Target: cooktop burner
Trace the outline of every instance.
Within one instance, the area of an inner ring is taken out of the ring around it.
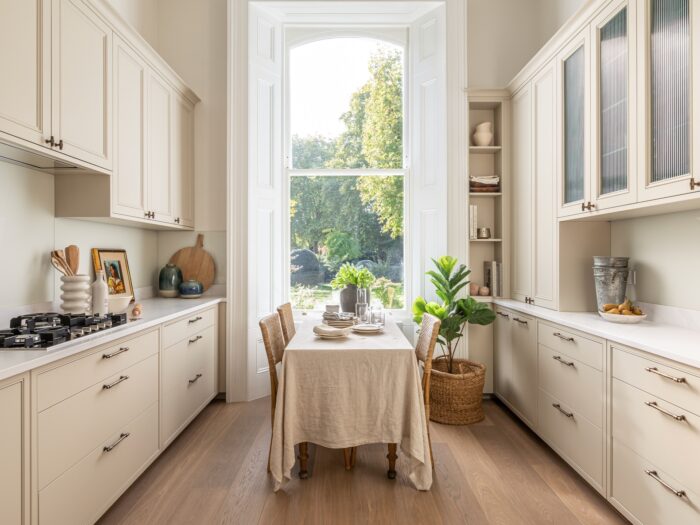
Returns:
[[[124,313],[118,314],[108,314],[104,316],[85,314],[61,314],[53,312],[22,315],[11,319],[9,329],[0,330],[0,349],[21,349],[46,348],[93,333],[126,324],[128,316]]]

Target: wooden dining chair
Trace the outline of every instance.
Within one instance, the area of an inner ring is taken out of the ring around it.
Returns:
[[[432,467],[434,468],[434,461],[429,428],[430,414],[430,384],[433,356],[441,325],[441,321],[437,318],[429,314],[425,313],[422,319],[421,329],[415,351],[416,357],[419,362],[423,364],[422,388],[429,446]],[[389,462],[389,469],[387,474],[390,479],[394,479],[396,475],[395,465],[397,457],[397,443],[389,443],[387,458]]]
[[[282,331],[284,336],[285,344],[288,344],[296,332],[291,303],[286,303],[282,305],[277,307],[277,311],[280,315]]]
[[[259,323],[268,360],[268,365],[270,377],[271,391],[271,422],[273,428],[274,422],[278,385],[279,383],[276,365],[282,361],[286,344],[282,325],[280,315],[275,312],[262,318]],[[308,453],[308,443],[299,443],[300,465],[300,477],[304,480],[308,475],[307,467]],[[268,456],[268,473],[270,470],[270,459],[272,443],[271,440]]]

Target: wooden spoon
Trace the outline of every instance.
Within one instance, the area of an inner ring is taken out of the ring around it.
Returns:
[[[78,275],[79,263],[79,259],[80,253],[79,248],[75,245],[68,245],[65,249],[66,262],[74,275]]]
[[[51,252],[52,257],[52,261],[59,265],[63,269],[63,273],[68,276],[74,275],[71,269],[66,262],[65,257],[63,250],[55,250]]]
[[[54,268],[60,273],[64,275],[67,275],[65,267],[63,267],[59,259],[53,255],[52,251],[51,258],[51,263]]]

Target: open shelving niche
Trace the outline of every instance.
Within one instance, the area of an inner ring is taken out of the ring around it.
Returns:
[[[484,262],[496,260],[501,263],[501,297],[510,297],[510,209],[509,204],[510,172],[509,142],[510,134],[510,93],[502,90],[467,90],[468,148],[468,168],[467,179],[471,176],[500,175],[501,179],[499,191],[491,193],[469,192],[465,209],[469,221],[469,205],[477,205],[477,227],[490,227],[492,239],[467,239],[471,282],[485,286]],[[493,392],[493,325],[484,327],[469,325],[468,359],[486,364],[487,373],[484,391],[487,395]],[[472,137],[476,125],[486,121],[492,122],[494,136],[491,146],[475,146]],[[492,304],[493,296],[474,296],[478,301]]]

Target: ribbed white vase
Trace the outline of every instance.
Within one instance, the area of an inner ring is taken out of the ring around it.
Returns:
[[[90,310],[90,275],[77,275],[75,276],[61,276],[62,283],[61,288],[62,293],[60,297],[62,301],[61,308],[65,313],[78,314],[88,313]]]

